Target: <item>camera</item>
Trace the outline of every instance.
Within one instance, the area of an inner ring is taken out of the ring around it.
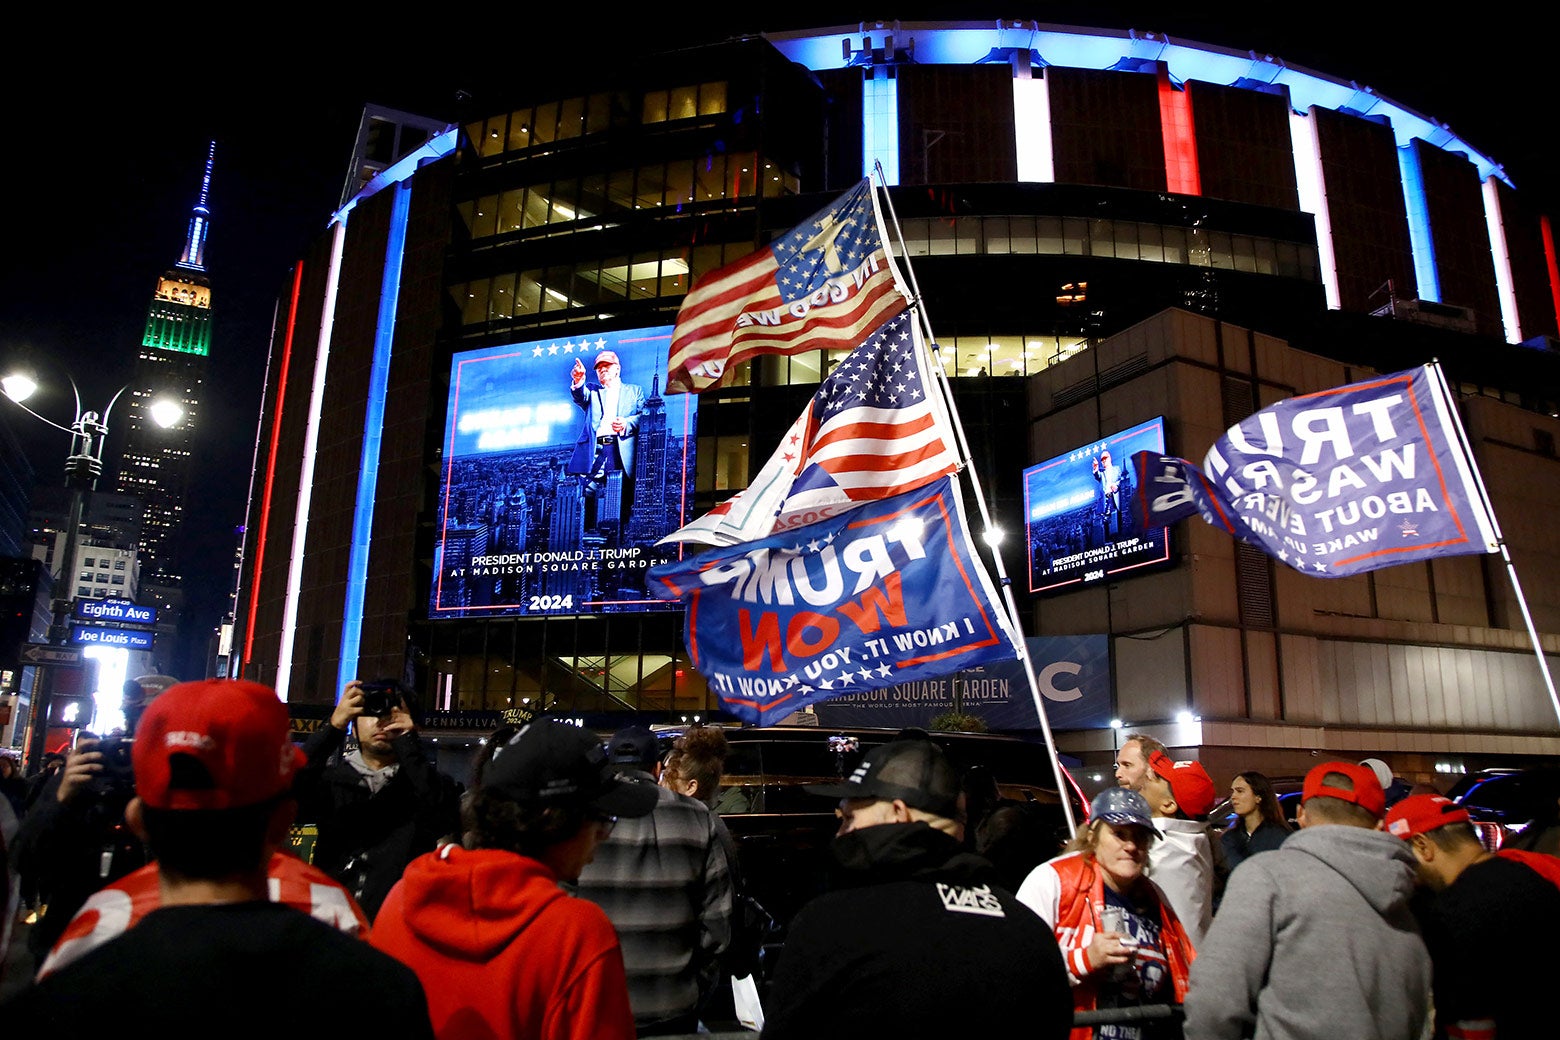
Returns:
[[[380,717],[388,716],[401,705],[401,694],[399,689],[392,684],[382,683],[363,683],[361,687],[363,694],[363,714]]]
[[[133,737],[112,735],[102,739],[95,749],[102,755],[102,771],[92,779],[89,788],[93,794],[104,797],[117,794],[134,795],[134,775],[132,759]]]

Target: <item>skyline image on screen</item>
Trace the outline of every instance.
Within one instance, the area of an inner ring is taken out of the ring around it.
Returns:
[[[646,569],[663,556],[653,543],[691,518],[697,395],[662,396],[671,326],[545,339],[458,353],[452,360],[430,610],[430,618],[595,613],[681,609],[647,595]]]

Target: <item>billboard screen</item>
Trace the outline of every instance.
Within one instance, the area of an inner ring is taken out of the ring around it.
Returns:
[[[430,607],[430,618],[561,614],[680,609],[680,605],[650,598],[645,591],[645,571],[658,557],[653,543],[691,518],[696,422],[696,394],[661,395],[672,327],[662,327],[533,341],[458,353],[452,360]]]
[[[1132,455],[1138,451],[1166,452],[1162,416],[1100,439],[1024,470],[1026,532],[1031,592],[1058,592],[1118,577],[1125,572],[1171,564],[1168,527],[1141,529],[1132,507]]]

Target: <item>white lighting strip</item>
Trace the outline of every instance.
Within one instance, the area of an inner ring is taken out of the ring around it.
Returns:
[[[1015,138],[1017,157],[1017,179],[1021,182],[1055,183],[1054,153],[1048,83],[1044,77],[1034,77],[1027,66],[1013,80]]]
[[[1341,309],[1341,296],[1319,145],[1314,120],[1307,114],[1290,111],[1290,130],[1293,160],[1301,209],[1314,214],[1319,262],[1328,309]]]
[[[1521,343],[1523,339],[1502,213],[1498,196],[1497,179],[1491,177],[1484,180],[1482,187],[1483,201],[1490,248],[1494,267],[1505,338],[1510,343]]]
[[[313,476],[337,295],[347,222],[344,217],[334,225],[331,251],[304,443],[298,496],[289,564],[275,688],[281,700],[287,701],[292,665],[300,591],[313,482]]]

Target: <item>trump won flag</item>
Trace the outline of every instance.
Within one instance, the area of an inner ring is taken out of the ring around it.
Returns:
[[[1132,457],[1138,478],[1137,507],[1147,523],[1163,525],[1194,513],[1300,571],[1315,576],[1340,577],[1431,557],[1497,552],[1496,528],[1461,436],[1454,406],[1436,369],[1423,367],[1285,400],[1250,416],[1213,443],[1200,469],[1187,460],[1141,452]]]
[[[908,296],[884,243],[881,220],[871,182],[867,179],[772,243],[737,262],[701,276],[681,305],[669,351],[666,392],[698,392],[718,385],[731,367],[754,354],[794,354],[805,350],[850,349],[883,320],[906,309]]]
[[[862,506],[827,521],[650,569],[650,588],[659,598],[682,601],[687,607],[686,641],[693,663],[732,715],[763,726],[808,704],[1018,657],[1018,648],[992,586],[968,539],[957,486],[950,476],[920,489]]]

